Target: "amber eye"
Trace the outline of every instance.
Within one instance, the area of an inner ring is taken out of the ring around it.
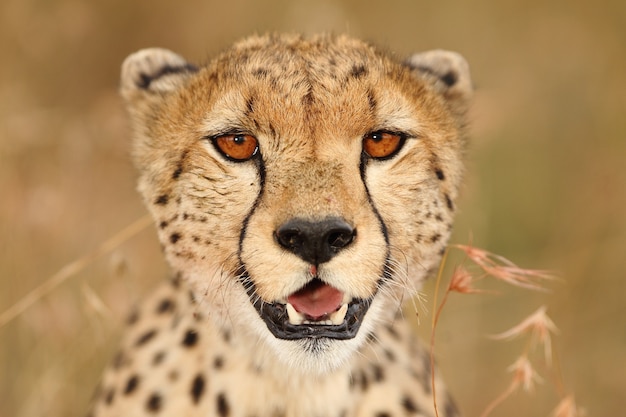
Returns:
[[[405,136],[402,134],[383,131],[376,131],[378,132],[373,132],[366,135],[363,140],[363,149],[366,154],[373,158],[377,158],[384,159],[393,156],[402,146],[405,140]]]
[[[228,158],[235,161],[246,161],[253,157],[258,151],[258,141],[254,136],[245,134],[228,134],[215,137],[213,141],[214,144],[219,151]]]

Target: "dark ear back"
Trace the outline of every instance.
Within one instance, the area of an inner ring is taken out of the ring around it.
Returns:
[[[121,77],[121,95],[129,102],[150,96],[169,93],[177,89],[189,75],[197,72],[197,68],[178,55],[166,49],[156,48],[143,49],[128,56],[122,64]]]
[[[433,50],[413,55],[405,61],[407,65],[421,76],[432,83],[438,92],[440,92],[448,101],[455,112],[460,113],[464,113],[469,106],[473,93],[473,88],[468,63],[461,55],[455,52],[440,50]]]

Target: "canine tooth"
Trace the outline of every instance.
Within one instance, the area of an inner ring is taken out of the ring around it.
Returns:
[[[331,324],[335,325],[339,325],[342,324],[345,318],[347,311],[348,307],[348,303],[344,303],[338,310],[330,315],[330,320]]]
[[[289,303],[286,304],[286,309],[287,311],[290,324],[295,325],[299,325],[303,323],[304,321],[304,316],[296,311],[294,307]]]

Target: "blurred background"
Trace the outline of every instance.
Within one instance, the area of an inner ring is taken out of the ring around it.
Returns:
[[[468,156],[468,172],[453,242],[471,243],[504,256],[525,267],[551,269],[560,275],[545,294],[493,285],[498,294],[452,295],[442,316],[437,339],[438,360],[462,411],[469,417],[475,416],[508,385],[512,376],[505,371],[523,348],[523,341],[495,342],[486,336],[505,330],[544,304],[560,330],[554,341],[566,393],[572,393],[590,416],[624,416],[626,377],[626,14],[626,1],[536,1],[532,0],[478,1],[235,0],[227,1],[3,0],[0,8],[0,315],[71,261],[82,257],[146,213],[133,185],[137,176],[130,163],[128,124],[116,90],[120,63],[131,52],[150,45],[171,48],[195,62],[202,62],[245,35],[256,32],[283,31],[348,33],[378,43],[401,55],[436,47],[459,51],[469,60],[478,92],[472,115],[472,141]],[[94,261],[0,328],[0,417],[83,416],[97,380],[114,348],[125,311],[167,275],[152,225]],[[537,369],[544,381],[533,394],[519,393],[495,410],[494,416],[548,416],[559,400],[553,377],[538,360]],[[419,332],[429,334],[430,312],[421,309]],[[431,311],[433,282],[424,291]]]

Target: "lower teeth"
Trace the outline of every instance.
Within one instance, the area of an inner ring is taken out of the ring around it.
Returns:
[[[290,324],[295,325],[307,324],[308,325],[338,325],[342,324],[345,318],[348,308],[348,304],[342,304],[340,308],[336,311],[326,316],[329,318],[323,320],[313,321],[306,319],[305,315],[302,314],[296,311],[294,307],[290,303],[286,303],[286,308]]]

